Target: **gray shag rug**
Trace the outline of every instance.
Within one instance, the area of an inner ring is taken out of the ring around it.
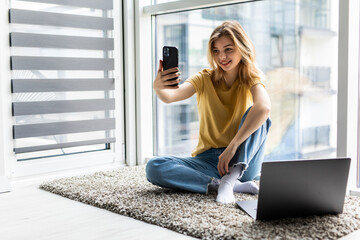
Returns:
[[[345,200],[344,213],[337,215],[329,215],[304,218],[292,218],[270,221],[255,221],[245,214],[234,204],[225,205],[215,202],[216,193],[206,195],[162,189],[149,183],[146,178],[144,165],[135,167],[125,167],[118,170],[99,172],[89,175],[59,179],[43,183],[40,188],[67,198],[88,204],[149,223],[157,225],[190,236],[205,239],[337,239],[350,233],[360,228],[360,198],[347,196]],[[236,194],[236,200],[243,200],[256,199],[257,196],[246,194]]]

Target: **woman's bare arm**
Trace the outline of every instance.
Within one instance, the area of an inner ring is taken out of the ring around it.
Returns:
[[[269,116],[271,108],[271,104],[270,99],[265,89],[261,84],[257,84],[250,89],[254,103],[247,116],[242,126],[237,133],[223,153],[219,156],[219,160],[218,169],[221,176],[228,172],[228,165],[232,158],[235,154],[238,147],[253,133],[266,121]]]
[[[160,62],[157,75],[154,81],[153,86],[155,91],[157,95],[163,102],[168,103],[179,101],[186,99],[190,97],[195,94],[196,90],[192,84],[188,82],[184,82],[183,84],[175,86],[171,86],[180,82],[179,78],[175,80],[168,80],[174,78],[179,77],[180,73],[178,68],[174,68],[163,71],[163,65],[161,59]]]

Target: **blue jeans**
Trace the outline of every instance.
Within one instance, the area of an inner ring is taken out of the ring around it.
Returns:
[[[207,193],[209,182],[210,184],[213,178],[221,178],[217,168],[218,158],[226,148],[212,148],[194,157],[182,157],[168,156],[151,158],[146,166],[146,174],[148,181],[155,185],[166,188],[182,190],[199,193]],[[229,165],[242,164],[246,166],[245,170],[242,174],[239,180],[243,182],[253,180],[260,172],[262,163],[264,158],[266,138],[271,124],[270,118],[268,118],[264,124],[244,141],[239,147]],[[251,107],[244,113],[239,128],[241,127]]]

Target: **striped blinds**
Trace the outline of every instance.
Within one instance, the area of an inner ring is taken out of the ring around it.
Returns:
[[[26,0],[18,1],[12,0],[9,12],[12,81],[11,85],[13,96],[13,115],[14,119],[13,134],[15,145],[14,152],[19,155],[18,160],[96,150],[108,149],[115,140],[114,134],[115,124],[114,112],[115,108],[113,71],[114,67],[113,51],[114,47],[114,41],[112,37],[114,28],[112,16],[113,0]]]

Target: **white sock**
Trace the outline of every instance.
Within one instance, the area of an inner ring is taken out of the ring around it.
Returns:
[[[242,182],[241,182],[237,180],[234,185],[233,191],[239,193],[245,193],[258,194],[259,190],[258,186],[253,182],[252,181]]]
[[[256,184],[252,181],[242,182],[238,180],[236,180],[234,186],[233,191],[237,193],[243,193],[258,194],[259,190],[259,188],[257,184]],[[213,192],[218,191],[219,186],[220,184],[220,180],[215,178],[213,178],[211,183],[208,186],[208,192]]]
[[[243,165],[236,165],[236,166],[229,169],[229,173],[225,175],[221,178],[221,181],[218,190],[218,194],[216,200],[218,202],[226,204],[235,202],[235,198],[234,195],[233,190],[235,183],[237,180],[241,175],[243,169]]]

